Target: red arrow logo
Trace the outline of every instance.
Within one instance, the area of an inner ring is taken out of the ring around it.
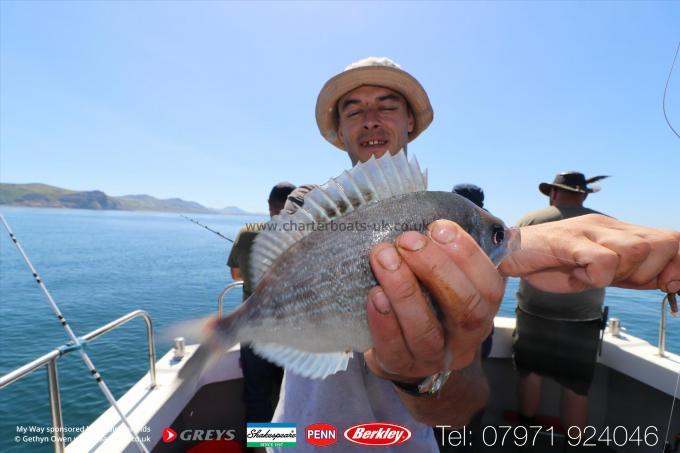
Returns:
[[[169,427],[167,427],[163,430],[163,434],[162,439],[164,443],[168,443],[172,442],[176,439],[177,435],[175,431]]]

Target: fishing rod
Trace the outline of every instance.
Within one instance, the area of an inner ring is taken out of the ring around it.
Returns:
[[[47,298],[54,312],[71,340],[74,349],[77,349],[90,372],[111,405],[116,411],[131,434],[134,442],[141,452],[148,453],[147,449],[141,441],[118,406],[113,396],[108,387],[83,348],[83,342],[76,336],[47,289],[40,276],[35,269],[20,244],[3,215],[0,213],[0,218],[11,239],[17,248],[30,270],[33,276]]]
[[[235,242],[231,239],[223,235],[219,232],[215,230],[214,230],[207,226],[201,223],[194,219],[188,217],[180,213],[181,217],[182,217],[200,226],[217,235],[233,243]]]

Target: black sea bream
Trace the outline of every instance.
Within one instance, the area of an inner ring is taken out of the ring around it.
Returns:
[[[421,171],[415,158],[409,162],[403,151],[395,155],[386,154],[378,159],[372,158],[309,192],[304,200],[304,205],[293,214],[287,213],[274,217],[256,237],[250,260],[254,292],[240,307],[216,323],[212,332],[180,374],[186,376],[202,368],[211,355],[239,342],[250,343],[256,352],[269,360],[305,377],[322,378],[345,369],[353,351],[364,352],[372,346],[366,311],[368,290],[377,284],[367,258],[372,247],[381,242],[393,242],[398,235],[407,230],[425,231],[428,224],[438,219],[448,219],[457,223],[471,235],[496,265],[510,252],[511,233],[500,220],[456,193],[426,191],[426,174]]]

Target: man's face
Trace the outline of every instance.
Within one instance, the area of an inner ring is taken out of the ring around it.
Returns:
[[[338,102],[338,112],[339,116],[338,135],[340,139],[344,144],[353,164],[366,161],[373,155],[380,157],[387,151],[394,154],[401,149],[405,149],[408,142],[408,134],[414,130],[414,118],[408,107],[406,100],[398,93],[388,88],[376,86],[361,86],[343,96]]]
[[[584,193],[577,193],[552,187],[550,191],[550,206],[565,207],[572,206],[582,206],[584,202],[588,195]]]

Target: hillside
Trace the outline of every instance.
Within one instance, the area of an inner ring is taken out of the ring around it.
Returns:
[[[101,191],[75,191],[38,183],[26,184],[14,184],[0,183],[0,205],[37,207],[87,209],[147,211],[195,213],[218,214],[240,214],[245,215],[250,214],[236,207],[229,207],[219,210],[208,208],[196,202],[183,200],[179,198],[160,199],[147,195],[140,195],[110,196]]]

